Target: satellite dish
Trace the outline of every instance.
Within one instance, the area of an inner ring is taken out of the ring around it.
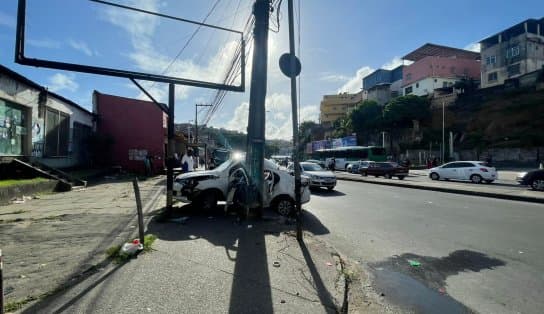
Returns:
[[[279,62],[280,69],[282,73],[288,77],[294,76],[294,77],[298,76],[300,74],[301,70],[301,64],[299,59],[295,56],[295,71],[294,75],[291,72],[291,54],[289,53],[285,53],[280,57]]]

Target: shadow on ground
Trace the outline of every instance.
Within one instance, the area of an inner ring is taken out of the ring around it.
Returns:
[[[265,239],[265,235],[269,234],[278,236],[282,233],[287,232],[294,235],[295,223],[270,211],[265,211],[262,220],[250,219],[246,221],[238,221],[236,214],[225,214],[224,210],[218,209],[212,212],[203,212],[192,206],[188,205],[176,209],[173,215],[174,219],[162,224],[153,219],[148,226],[148,232],[154,234],[160,239],[168,241],[187,241],[202,238],[217,246],[223,246],[228,259],[235,261],[229,308],[229,313],[270,313],[274,311],[268,266],[272,262],[268,260]],[[327,289],[314,264],[306,246],[302,243],[301,248],[305,261],[309,268],[321,304],[331,312],[336,312],[334,300]],[[308,212],[304,212],[304,230],[317,235],[330,233],[328,229],[314,216]],[[184,224],[183,228],[178,227],[180,223]],[[178,219],[185,216],[186,221]]]
[[[490,257],[483,253],[467,250],[457,250],[443,257],[422,256],[410,253],[393,256],[384,261],[369,265],[375,274],[374,283],[377,291],[382,293],[391,301],[399,305],[418,312],[429,313],[466,313],[472,311],[448,295],[446,291],[446,280],[449,276],[456,275],[462,272],[479,272],[483,270],[492,270],[497,267],[507,265],[504,261],[496,258]]]
[[[312,188],[311,192],[313,195],[317,195],[325,197],[330,197],[343,196],[347,194],[337,190],[329,190],[321,188]]]

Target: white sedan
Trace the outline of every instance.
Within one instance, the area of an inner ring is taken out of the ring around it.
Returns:
[[[429,176],[432,180],[438,180],[443,179],[447,180],[451,179],[456,180],[469,180],[474,183],[480,183],[482,182],[491,183],[498,178],[497,172],[494,167],[489,167],[486,162],[478,161],[455,161],[457,162],[452,162],[430,169]]]
[[[319,165],[315,163],[311,162],[300,162],[301,174],[310,178],[310,188],[316,188],[325,187],[329,190],[333,190],[335,188],[337,181],[335,174],[330,171],[324,169]],[[292,174],[294,170],[294,165],[292,164],[286,169]]]

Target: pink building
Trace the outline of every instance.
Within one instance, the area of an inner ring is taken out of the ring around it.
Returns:
[[[153,157],[153,169],[155,173],[163,170],[166,150],[167,136],[167,122],[168,116],[152,102],[104,94],[94,91],[93,98],[93,111],[97,116],[96,133],[111,138],[113,142],[110,161],[113,166],[120,166],[125,170],[140,173],[144,173],[144,158],[148,155]]]
[[[404,67],[403,76],[403,82],[402,86],[404,95],[413,94],[419,96],[426,95],[432,93],[435,89],[453,86],[453,84],[463,78],[479,80],[480,76],[480,54],[471,51],[432,44],[426,44],[410,53],[402,59],[412,61],[413,63]]]

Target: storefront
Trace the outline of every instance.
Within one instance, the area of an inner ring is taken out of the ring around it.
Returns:
[[[27,141],[27,128],[28,110],[22,106],[11,102],[0,99],[0,155],[9,156],[19,156],[24,154],[25,146],[24,146]]]

